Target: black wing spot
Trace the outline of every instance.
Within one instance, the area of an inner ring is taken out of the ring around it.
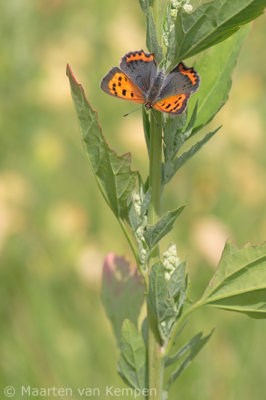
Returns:
[[[120,75],[118,79],[121,83],[122,80],[122,77]]]
[[[121,82],[120,83],[119,81],[118,86],[121,86]]]
[[[168,109],[171,105],[171,103],[170,103],[164,108]]]
[[[125,88],[122,92],[122,95],[125,96],[126,96],[126,92]]]
[[[134,93],[131,92],[131,97],[134,97]]]

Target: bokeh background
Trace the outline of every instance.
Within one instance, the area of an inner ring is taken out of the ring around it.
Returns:
[[[116,373],[117,347],[100,300],[102,262],[107,252],[113,251],[132,260],[128,246],[115,219],[100,196],[86,158],[65,72],[66,63],[69,62],[78,80],[82,82],[92,106],[99,111],[99,119],[108,142],[120,152],[132,151],[133,167],[147,174],[147,158],[139,111],[126,118],[121,116],[135,107],[107,96],[99,88],[100,79],[127,51],[145,48],[145,22],[137,0],[9,0],[0,2],[0,136],[0,295],[0,390],[7,385],[13,385],[18,391],[21,385],[40,387],[100,387],[103,391],[106,385],[124,386]],[[187,260],[191,277],[192,295],[195,299],[201,292],[216,266],[226,238],[231,236],[237,244],[262,242],[266,238],[265,187],[266,178],[265,167],[265,88],[266,84],[265,55],[265,15],[256,21],[239,57],[229,101],[212,123],[213,128],[223,123],[223,129],[194,159],[184,166],[168,187],[164,199],[164,209],[170,209],[185,202],[187,206],[169,238],[177,243],[180,257]],[[266,323],[235,314],[209,309],[194,315],[185,331],[184,340],[202,329],[207,333],[215,326],[216,330],[210,342],[171,390],[169,399],[204,400],[235,400],[266,399]],[[104,393],[98,398],[105,399]]]

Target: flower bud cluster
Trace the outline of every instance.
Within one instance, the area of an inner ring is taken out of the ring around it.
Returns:
[[[132,194],[132,200],[134,208],[138,216],[140,216],[141,212],[141,206],[142,204],[140,196],[135,190]]]
[[[144,231],[147,225],[147,216],[144,216],[143,219],[142,223],[137,229],[135,233],[135,235],[139,250],[139,255],[140,263],[143,265],[145,265],[147,260],[147,255],[146,242],[144,236]]]
[[[178,256],[177,255],[177,251],[176,246],[175,244],[171,244],[168,248],[166,252],[163,253],[163,264],[165,271],[165,276],[166,280],[170,280],[172,274],[178,266],[180,264],[180,260]]]
[[[140,224],[136,230],[134,232],[139,251],[139,260],[140,262],[144,267],[147,263],[148,253],[147,249],[147,245],[145,239],[144,234],[147,224],[147,215],[141,216],[141,211],[144,198],[144,194],[142,190],[139,191],[141,192],[134,191],[132,194],[132,204],[137,215],[139,218]]]
[[[190,13],[192,12],[193,8],[191,4],[190,5],[190,0],[171,0],[170,4],[169,5],[168,18],[166,23],[165,23],[163,36],[163,40],[166,47],[170,46],[169,45],[169,37],[174,34],[173,33],[175,25],[174,24],[178,14],[178,9],[183,8],[185,12]]]
[[[185,12],[190,13],[192,12],[193,8],[191,4],[190,5],[190,0],[171,0],[171,6],[172,10],[171,11],[171,16],[173,10],[179,11],[177,10],[182,7],[183,8]]]

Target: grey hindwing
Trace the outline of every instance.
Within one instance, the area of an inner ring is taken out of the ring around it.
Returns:
[[[193,84],[189,78],[189,77],[179,72],[178,66],[169,73],[169,74],[165,79],[160,92],[159,95],[158,100],[178,94],[187,93],[191,93],[195,92],[198,88],[199,84],[199,76],[198,79],[197,85],[193,85]]]
[[[123,56],[120,62],[120,67],[123,72],[142,90],[146,98],[150,88],[153,81],[157,75],[157,66],[155,60],[149,61],[145,61],[141,59],[129,61],[126,59],[133,55],[134,57],[137,53],[139,54],[144,53],[147,58],[153,53],[146,53],[142,50],[134,52],[129,52]]]

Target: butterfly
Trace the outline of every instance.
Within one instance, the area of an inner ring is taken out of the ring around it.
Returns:
[[[120,63],[120,68],[114,67],[105,75],[101,82],[101,87],[103,91],[110,95],[136,103],[144,104],[147,110],[152,108],[162,112],[174,115],[180,114],[186,109],[189,97],[199,88],[200,78],[195,69],[186,67],[184,63],[180,62],[167,76],[164,70],[158,70],[154,53],[146,53],[142,50],[139,51],[129,52],[122,57]]]

